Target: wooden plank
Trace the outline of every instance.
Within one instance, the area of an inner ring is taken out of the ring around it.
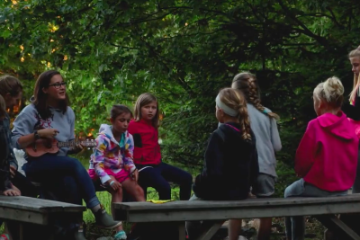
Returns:
[[[47,225],[53,223],[56,219],[61,217],[65,214],[70,218],[77,219],[81,222],[83,212],[86,208],[80,205],[71,204],[63,202],[34,198],[24,197],[23,196],[15,197],[0,196],[0,219],[8,220],[12,220],[22,222],[38,224],[43,225]]]
[[[56,219],[62,218],[66,218],[71,219],[75,221],[81,222],[83,213],[81,212],[47,212],[49,213],[43,212],[35,212],[22,209],[7,208],[1,207],[0,208],[0,219],[17,221],[18,222],[32,223],[42,225],[49,225],[53,223]]]
[[[118,203],[114,203],[113,205],[115,209],[126,210],[131,209],[132,211],[137,210],[154,210],[179,209],[183,210],[190,209],[203,209],[226,208],[232,207],[230,208],[255,207],[255,206],[262,207],[281,206],[286,207],[290,205],[317,205],[335,203],[354,203],[360,201],[360,194],[352,194],[352,195],[333,197],[319,198],[321,197],[297,198],[265,198],[249,199],[237,201],[204,201],[206,200],[198,201],[174,201],[158,204],[153,203],[149,202],[136,202]]]
[[[86,209],[84,206],[78,205],[62,202],[42,199],[20,196],[14,197],[0,196],[0,207],[5,208],[10,208],[20,210],[26,210],[36,212],[82,212]],[[0,218],[4,217],[0,215]]]
[[[341,229],[350,237],[354,240],[360,240],[360,236],[352,229],[349,227],[343,222],[338,218],[334,216],[333,216],[329,219]]]
[[[18,209],[12,208],[8,208],[0,207],[0,219],[17,221],[33,223],[43,225],[47,224],[48,220],[48,214],[46,213],[37,212],[29,211],[22,209],[16,210]]]
[[[220,228],[222,226],[223,222],[222,220],[221,222],[217,222],[212,225],[209,229],[197,238],[197,240],[210,240]]]
[[[133,222],[157,222],[180,221],[205,220],[225,220],[230,219],[274,217],[296,216],[317,215],[330,214],[353,213],[360,212],[360,201],[354,202],[342,202],[337,201],[332,203],[308,204],[299,204],[287,205],[285,208],[282,204],[276,205],[260,205],[256,204],[255,206],[248,205],[236,206],[230,205],[217,208],[207,209],[209,208],[171,208],[159,209],[158,207],[154,209],[150,207],[151,208],[122,209],[124,210],[118,209],[115,212],[115,218],[118,220]],[[194,202],[200,202],[202,201],[192,201]]]

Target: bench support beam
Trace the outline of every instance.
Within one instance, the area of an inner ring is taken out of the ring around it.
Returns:
[[[210,228],[197,238],[197,240],[210,240],[221,227],[224,222],[225,221],[220,221],[222,222],[215,222]]]

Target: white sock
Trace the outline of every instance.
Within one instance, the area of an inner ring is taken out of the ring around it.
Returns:
[[[92,208],[91,207],[91,211],[94,213],[97,213],[100,208],[101,210],[101,205],[100,204]]]

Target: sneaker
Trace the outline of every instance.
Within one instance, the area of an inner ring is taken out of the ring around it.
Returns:
[[[125,231],[122,230],[122,231],[117,232],[114,236],[114,240],[125,240],[127,239],[127,235],[126,235]]]
[[[101,204],[101,208],[93,215],[95,215],[96,223],[98,226],[103,228],[110,229],[117,227],[122,224],[122,222],[113,220],[112,216],[111,216],[107,213],[106,212],[102,205]]]

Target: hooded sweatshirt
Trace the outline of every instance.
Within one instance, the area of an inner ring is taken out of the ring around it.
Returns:
[[[193,189],[197,197],[207,200],[238,200],[247,198],[251,187],[258,175],[259,169],[254,135],[252,133],[252,138],[250,141],[242,140],[240,126],[236,123],[227,123],[222,125],[211,134],[205,154],[205,158],[204,167],[202,173],[196,177]]]
[[[109,169],[115,174],[121,171],[126,171],[130,173],[136,169],[136,168],[133,162],[133,151],[134,147],[133,138],[131,134],[127,131],[122,135],[122,141],[118,142],[114,137],[112,131],[112,126],[106,124],[102,124],[99,129],[99,133],[96,139],[97,145],[98,146],[94,148],[94,152],[91,156],[90,162],[89,171],[95,170],[96,175],[98,176],[103,184],[112,178],[103,169]]]
[[[10,120],[9,116],[6,112],[4,119],[0,119],[0,191],[4,191],[12,188],[10,180],[10,165],[11,165],[17,168],[18,166],[11,146],[10,137]]]
[[[153,126],[151,122],[145,121],[143,118],[138,121],[133,120],[129,122],[128,131],[133,135],[135,144],[134,155],[134,163],[141,165],[159,165],[161,162],[161,157],[160,146],[158,142],[158,129]]]
[[[356,175],[358,151],[358,138],[354,131],[354,126],[348,120],[345,114],[342,111],[339,116],[334,115],[330,113],[326,113],[309,122],[305,133],[300,143],[296,153],[295,166],[295,172],[307,182],[323,190],[332,192],[337,191],[344,191],[350,189],[354,183]]]

